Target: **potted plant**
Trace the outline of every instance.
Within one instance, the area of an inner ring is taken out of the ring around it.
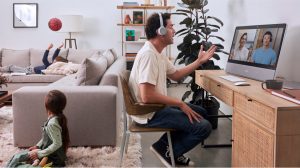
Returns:
[[[223,38],[214,34],[223,26],[223,22],[216,17],[208,15],[209,9],[205,9],[208,3],[208,0],[182,0],[182,3],[177,3],[182,9],[177,9],[175,14],[184,16],[184,19],[179,23],[185,27],[175,33],[178,37],[183,37],[183,41],[177,47],[180,52],[176,58],[175,63],[188,65],[193,62],[198,58],[198,54],[200,49],[200,45],[204,45],[203,46],[204,51],[208,50],[213,44],[218,47],[215,54],[213,56],[214,59],[219,60],[220,58],[218,54],[221,52],[227,54],[227,53],[221,50],[225,48],[219,43],[214,43],[210,40],[215,40],[219,41],[224,42]],[[187,86],[190,86],[190,90],[185,93],[182,98],[183,102],[185,100],[192,94],[191,104],[200,104],[206,108],[210,115],[217,115],[219,107],[219,102],[212,97],[202,88],[195,84],[195,73],[190,74],[191,78]],[[220,69],[220,67],[215,65],[213,60],[209,60],[209,61],[201,65],[198,70],[216,69]],[[213,128],[217,128],[217,119],[212,119]]]

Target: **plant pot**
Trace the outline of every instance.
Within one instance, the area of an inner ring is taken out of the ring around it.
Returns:
[[[205,108],[207,111],[208,116],[214,115],[218,115],[219,107],[220,109],[220,103],[213,97],[208,98],[210,99],[206,99],[202,100],[201,104],[203,108]],[[208,117],[208,120],[211,124],[213,129],[216,129],[218,126],[218,118],[216,117]]]

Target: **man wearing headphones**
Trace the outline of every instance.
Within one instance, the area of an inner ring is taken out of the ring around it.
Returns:
[[[272,42],[272,33],[269,31],[267,31],[263,36],[263,46],[255,50],[252,56],[252,61],[255,63],[271,65],[275,65],[276,61],[276,53],[270,46],[270,42]]]
[[[207,52],[203,51],[202,45],[197,60],[189,65],[177,70],[174,66],[162,52],[164,48],[173,43],[173,39],[175,32],[169,13],[153,13],[147,20],[145,28],[145,32],[148,40],[140,50],[136,56],[129,80],[129,85],[134,95],[138,102],[149,103],[158,103],[168,105],[164,109],[151,113],[145,115],[131,116],[134,121],[147,127],[159,127],[176,129],[177,130],[171,133],[173,144],[174,156],[176,165],[181,165],[186,166],[193,165],[193,162],[188,158],[183,155],[209,136],[211,129],[211,125],[206,119],[206,110],[201,107],[186,103],[178,99],[167,96],[167,91],[166,82],[167,78],[177,81],[190,74],[203,63],[209,60],[213,55],[216,49],[216,46],[211,46]],[[171,160],[169,154],[167,135],[165,134],[157,141],[150,148],[166,166],[170,166]]]

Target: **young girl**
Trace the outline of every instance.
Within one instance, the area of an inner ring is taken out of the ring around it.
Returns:
[[[67,149],[70,141],[69,137],[69,133],[67,125],[67,120],[63,112],[66,105],[66,97],[61,91],[55,90],[51,90],[45,98],[45,105],[48,117],[47,121],[44,123],[43,128],[42,138],[37,144],[37,145],[29,148],[29,151],[25,151],[17,154],[13,156],[11,160],[8,163],[7,167],[15,167],[27,164],[26,162],[30,162],[35,161],[44,157],[48,157],[47,163],[52,163],[52,167],[60,167],[65,166],[66,154]]]

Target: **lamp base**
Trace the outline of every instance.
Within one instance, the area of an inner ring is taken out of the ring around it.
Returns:
[[[65,49],[68,43],[70,49],[71,47],[72,49],[72,44],[74,41],[75,47],[76,50],[77,48],[77,46],[76,39],[68,38],[70,39],[65,39]]]

